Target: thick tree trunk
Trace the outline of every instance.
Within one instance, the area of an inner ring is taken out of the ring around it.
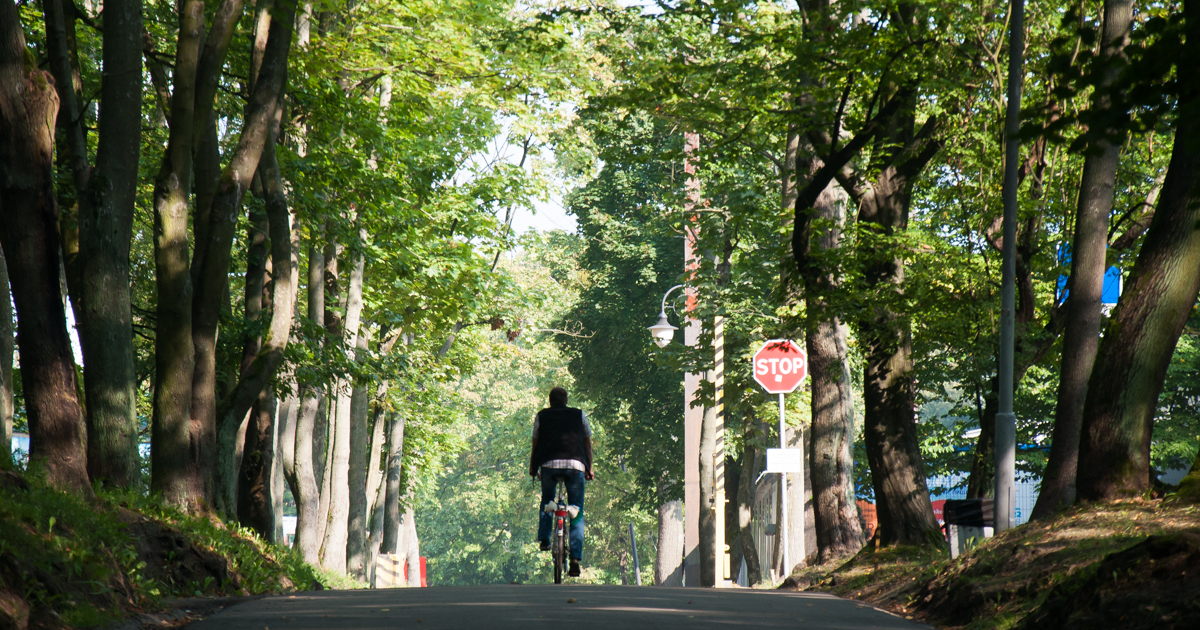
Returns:
[[[191,184],[197,67],[204,38],[204,1],[200,0],[183,0],[179,5],[180,26],[174,67],[168,144],[154,187],[155,257],[157,304],[157,325],[155,339],[155,380],[152,424],[151,489],[169,503],[185,506],[204,499],[204,477],[194,466],[207,446],[197,442],[189,429],[194,358],[192,335],[192,282],[189,267],[188,218],[188,197]]]
[[[867,455],[871,471],[879,523],[875,536],[881,545],[904,544],[932,544],[941,537],[926,485],[926,478],[916,427],[910,320],[885,304],[876,306],[859,321],[860,337],[866,351],[864,378],[865,419],[864,430]],[[906,229],[912,181],[898,167],[889,165],[879,174],[865,203],[860,206],[859,221],[884,234],[897,235]],[[904,275],[904,260],[888,247],[871,253],[866,275],[868,283],[883,296],[900,290]]]
[[[838,288],[840,281],[836,270],[818,268],[806,253],[808,264],[801,267],[805,279],[807,307],[811,316],[806,337],[812,391],[811,410],[813,435],[807,459],[810,466],[818,561],[824,563],[856,553],[864,542],[856,510],[852,450],[855,438],[853,406],[851,396],[846,326],[828,311],[828,306],[820,296]],[[809,238],[815,250],[831,250],[840,247],[841,232],[846,220],[843,197],[831,183],[816,200],[812,217],[830,225],[824,233]]]
[[[44,466],[50,484],[90,495],[92,490],[87,476],[84,420],[76,392],[75,370],[59,286],[60,248],[57,229],[58,211],[53,194],[53,122],[59,104],[50,75],[27,63],[29,55],[15,4],[0,5],[0,246],[5,252],[17,317],[23,391],[31,438],[30,459]]]
[[[333,452],[329,520],[322,551],[322,563],[327,569],[346,572],[346,554],[350,509],[351,401],[350,382],[338,380],[332,448]],[[347,302],[345,326],[345,340],[348,358],[354,360],[362,307],[363,260],[360,254],[355,262],[347,290]]]
[[[1090,381],[1084,409],[1077,484],[1079,500],[1095,501],[1142,494],[1149,485],[1149,454],[1154,415],[1169,362],[1187,318],[1195,305],[1200,285],[1200,183],[1200,153],[1192,143],[1200,126],[1193,118],[1180,117],[1170,165],[1155,214],[1118,306],[1105,331]],[[1186,50],[1193,59],[1200,54],[1200,2],[1190,1],[1184,5],[1188,28]],[[1197,69],[1180,67],[1181,83],[1188,86],[1178,102],[1182,112],[1197,101]]]
[[[0,437],[3,441],[0,451],[0,469],[10,469],[13,463],[11,450],[14,415],[13,362],[15,337],[11,297],[7,267],[2,247],[0,247]],[[4,210],[0,205],[0,213]]]
[[[684,540],[683,519],[683,506],[681,501],[673,500],[661,504],[658,511],[658,551],[655,564],[655,584],[661,586],[683,586],[683,544]]]
[[[1102,138],[1094,142],[1086,155],[1081,179],[1071,256],[1071,272],[1058,392],[1050,453],[1037,502],[1031,515],[1035,519],[1049,516],[1074,502],[1083,408],[1099,342],[1102,292],[1105,272],[1109,222],[1122,140]],[[1100,60],[1107,65],[1093,98],[1093,110],[1110,112],[1113,104],[1108,89],[1117,78],[1121,68],[1116,63],[1130,37],[1133,8],[1133,0],[1105,0]]]
[[[84,363],[84,383],[87,394],[88,466],[91,478],[117,487],[133,487],[141,483],[137,425],[129,260],[138,174],[142,96],[141,92],[142,0],[109,0],[104,7],[103,59],[105,74],[102,90],[96,165],[87,191],[88,203],[80,205],[82,304],[81,341]]]

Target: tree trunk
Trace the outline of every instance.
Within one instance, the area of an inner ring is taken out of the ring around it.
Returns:
[[[320,520],[325,515],[320,510],[321,497],[316,463],[318,459],[323,463],[323,439],[315,439],[325,431],[323,424],[318,428],[317,418],[320,405],[320,391],[315,385],[305,384],[300,389],[300,407],[297,418],[295,448],[297,523],[295,546],[306,563],[319,564],[320,544],[324,533],[318,535]],[[310,322],[322,322],[324,314],[324,261],[319,230],[314,230],[317,234],[312,235],[309,249],[307,283],[308,309],[307,315]],[[323,345],[319,338],[316,352],[318,356]]]
[[[386,464],[384,515],[383,538],[381,553],[397,554],[399,546],[400,500],[402,491],[401,482],[401,474],[405,421],[404,415],[394,412],[388,414],[388,450]]]
[[[384,505],[386,501],[387,486],[381,482],[377,487],[370,515],[370,532],[368,544],[367,565],[366,575],[368,583],[374,585],[376,580],[375,572],[377,559],[381,551],[385,530]]]
[[[266,489],[262,457],[265,433],[274,429],[267,415],[268,403],[265,392],[260,394],[251,408],[245,434],[235,497],[237,518],[244,526],[257,530],[265,539],[267,522]],[[243,378],[262,345],[262,337],[259,331],[268,296],[269,275],[271,271],[267,251],[269,225],[265,213],[251,212],[246,236],[247,248],[247,268],[245,273],[243,329],[246,335],[239,370],[239,378]],[[193,421],[202,397],[210,404],[215,396],[215,347],[211,347],[212,352],[197,352],[197,361],[203,353],[206,361],[212,363],[211,369],[196,367],[196,377],[212,376],[213,380],[204,392],[193,391]]]
[[[715,566],[716,550],[714,540],[716,521],[714,486],[715,468],[714,464],[715,426],[717,419],[715,406],[707,405],[702,416],[699,459],[700,493],[699,526],[699,541],[700,584],[695,586],[711,587],[715,585]]]
[[[813,435],[806,459],[810,466],[818,562],[824,563],[856,553],[863,543],[863,535],[856,510],[852,450],[855,435],[853,406],[851,395],[846,326],[830,312],[821,295],[837,290],[841,283],[837,270],[819,268],[805,252],[806,265],[802,266],[809,320],[806,340],[812,391],[811,410]],[[846,219],[843,195],[831,184],[818,197],[812,212],[813,218],[830,224],[823,234],[810,236],[810,243],[818,252],[840,248],[841,232]]]
[[[864,430],[867,455],[871,471],[879,521],[876,537],[881,545],[906,544],[931,544],[942,538],[932,509],[916,427],[910,319],[886,303],[870,308],[859,321],[860,339],[865,349],[864,392],[865,407]],[[879,174],[868,197],[860,207],[859,221],[887,236],[898,235],[906,229],[912,182],[899,166],[888,165]],[[903,258],[891,245],[868,253],[866,280],[882,297],[900,290],[904,275]]]
[[[5,253],[17,315],[23,392],[30,430],[30,460],[43,463],[50,484],[90,495],[92,490],[87,476],[84,420],[77,395],[75,370],[59,286],[60,248],[57,229],[58,211],[53,194],[53,121],[59,104],[50,75],[28,64],[28,52],[15,3],[0,5],[0,245]]]
[[[1085,158],[1081,179],[1071,256],[1071,270],[1058,393],[1050,452],[1038,499],[1031,514],[1031,518],[1045,518],[1074,502],[1083,408],[1099,342],[1102,292],[1105,272],[1109,222],[1122,139],[1100,138],[1092,144]],[[1107,65],[1093,95],[1092,109],[1101,112],[1110,111],[1113,105],[1109,87],[1117,80],[1120,68],[1116,63],[1130,37],[1133,8],[1133,0],[1105,0],[1100,62]]]
[[[278,424],[278,444],[280,469],[286,483],[294,498],[299,494],[299,485],[295,463],[296,458],[295,451],[296,430],[299,402],[299,398],[293,393],[287,396],[279,410]],[[282,375],[281,382],[289,384],[291,391],[295,392],[295,384],[290,373]]]
[[[264,187],[278,184],[278,165],[274,163],[274,142],[281,113],[281,104],[294,25],[295,0],[277,0],[271,10],[271,19],[260,71],[254,84],[249,107],[238,144],[221,178],[210,214],[206,243],[197,245],[195,302],[193,338],[203,342],[197,345],[196,383],[215,382],[215,371],[211,376],[206,372],[210,367],[215,370],[215,361],[198,360],[201,347],[214,350],[220,313],[218,297],[226,291],[233,233],[245,192],[256,171],[260,171]],[[283,224],[276,229],[279,217],[271,218],[272,232],[279,236],[272,240],[272,259],[280,245],[286,253],[286,263],[281,265],[276,290],[284,292],[289,301],[282,309],[286,315],[281,338],[275,329],[279,317],[273,317],[272,328],[262,352],[213,419],[201,418],[200,422],[216,424],[218,432],[216,479],[217,505],[224,513],[232,513],[236,507],[232,495],[235,489],[236,470],[231,465],[233,444],[231,440],[236,424],[271,380],[280,362],[289,337],[295,285],[282,286],[292,266],[291,227],[289,223],[285,196],[281,184],[276,191],[267,193],[267,213],[282,212]],[[216,396],[205,388],[194,393],[201,397]]]
[[[154,242],[157,298],[155,349],[155,379],[152,426],[151,489],[172,505],[187,506],[204,498],[204,476],[195,467],[206,447],[189,431],[194,355],[192,337],[192,285],[189,267],[188,220],[188,197],[191,184],[197,67],[204,35],[204,0],[182,0],[179,4],[180,25],[174,68],[168,143],[154,187]]]
[[[1189,472],[1180,482],[1176,495],[1179,499],[1196,503],[1200,503],[1200,450],[1197,455],[1192,464]]]
[[[407,568],[407,587],[421,587],[420,570],[420,545],[415,523],[415,510],[411,505],[405,515],[407,530],[406,558]]]
[[[682,501],[674,500],[661,504],[658,511],[658,549],[655,564],[655,584],[662,586],[683,586],[683,508]]]
[[[1169,362],[1183,327],[1200,291],[1200,229],[1195,228],[1200,220],[1200,155],[1192,141],[1200,127],[1193,118],[1180,117],[1171,159],[1157,209],[1124,292],[1101,341],[1084,408],[1077,483],[1078,499],[1096,501],[1141,494],[1149,485],[1149,453],[1154,414]],[[1185,58],[1200,58],[1200,2],[1185,2],[1186,35]],[[1179,98],[1178,111],[1186,111],[1196,100],[1197,70],[1180,66],[1181,85],[1188,86]]]
[[[334,454],[333,441],[334,423],[330,417],[329,396],[322,396],[319,402],[318,414],[319,432],[323,439],[323,451],[319,478],[321,483],[317,523],[317,538],[315,543],[319,549],[319,556],[324,557],[324,543],[329,524],[329,509],[332,497],[332,477],[333,467],[332,462]]]
[[[11,296],[7,268],[2,247],[0,247],[0,439],[4,440],[0,452],[0,469],[7,470],[13,466],[11,447],[13,432],[14,411],[13,368],[14,345],[15,339]]]
[[[88,465],[91,478],[116,487],[134,487],[141,483],[131,305],[130,252],[138,173],[142,95],[142,0],[109,0],[104,7],[103,61],[105,74],[102,88],[96,165],[87,191],[88,203],[80,206],[82,296],[80,337],[84,363],[84,383],[87,394]]]
[[[746,564],[748,585],[753,586],[761,582],[762,571],[760,558],[754,541],[752,529],[753,508],[755,499],[756,481],[764,466],[765,459],[752,444],[755,432],[753,418],[748,416],[744,443],[743,468],[739,479],[738,500],[738,512],[739,540],[742,557]],[[734,572],[739,569],[734,567]]]
[[[237,513],[239,522],[244,526],[254,530],[265,540],[272,541],[275,533],[272,488],[273,474],[272,457],[275,445],[273,440],[276,403],[274,393],[269,389],[265,389],[250,411],[250,417],[245,434],[245,444],[241,461],[239,490],[237,494]]]
[[[370,454],[370,430],[368,426],[369,398],[366,384],[356,382],[353,387],[350,406],[350,434],[347,548],[347,573],[360,580],[365,580],[367,552],[368,485]],[[367,347],[367,331],[363,330],[358,336],[356,347],[360,357],[365,358]]]
[[[335,411],[332,447],[333,451],[329,521],[322,550],[322,563],[327,569],[345,572],[347,568],[346,557],[350,511],[351,408],[350,383],[339,379]],[[363,258],[359,255],[352,270],[347,291],[347,304],[345,326],[346,343],[348,359],[354,360],[362,307]]]

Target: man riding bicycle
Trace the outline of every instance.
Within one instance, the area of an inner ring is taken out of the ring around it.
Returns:
[[[541,505],[554,501],[557,477],[564,480],[567,492],[568,504],[578,508],[578,514],[571,522],[569,535],[570,545],[570,565],[568,575],[574,578],[580,576],[584,530],[583,504],[585,491],[585,480],[593,480],[592,463],[591,429],[583,410],[567,406],[568,394],[563,387],[554,387],[549,394],[549,407],[535,414],[529,470],[532,477],[541,479],[542,490]],[[552,515],[540,509],[538,535],[541,551],[550,550],[550,532],[552,524]]]

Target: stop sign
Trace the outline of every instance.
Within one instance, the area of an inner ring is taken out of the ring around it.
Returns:
[[[754,355],[752,361],[754,379],[771,394],[784,394],[793,392],[807,375],[807,357],[803,350],[792,340],[768,340]]]

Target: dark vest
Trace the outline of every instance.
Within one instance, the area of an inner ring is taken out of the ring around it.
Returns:
[[[588,438],[583,421],[583,415],[580,409],[563,406],[544,409],[538,413],[538,444],[531,457],[530,466],[530,474],[534,474],[544,462],[559,459],[573,459],[584,463],[586,468],[590,470],[592,462],[588,456],[586,446]]]

